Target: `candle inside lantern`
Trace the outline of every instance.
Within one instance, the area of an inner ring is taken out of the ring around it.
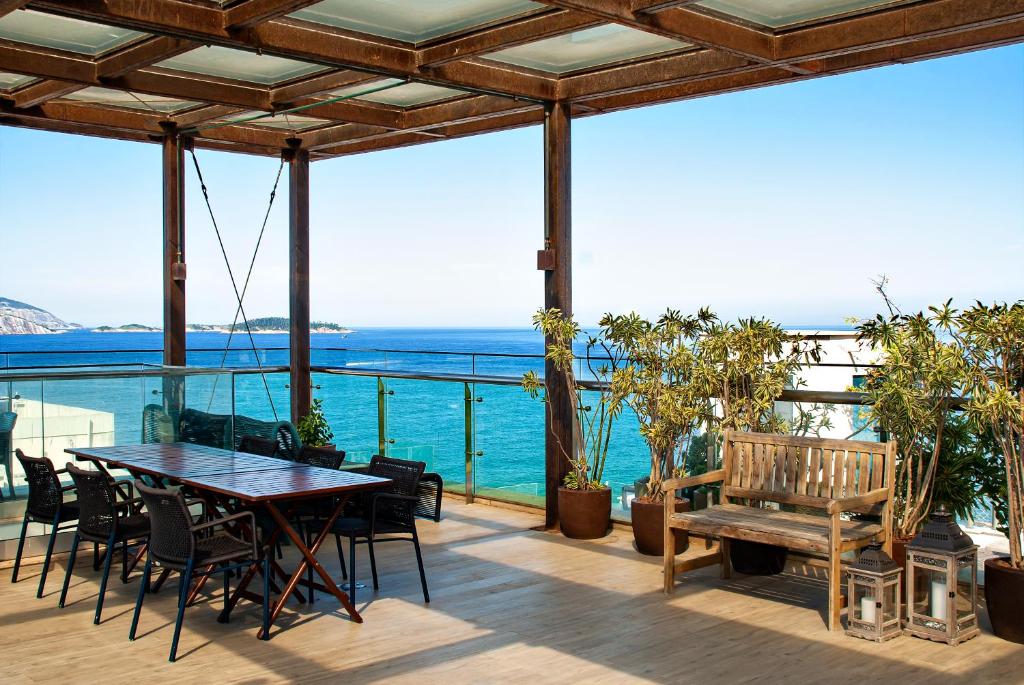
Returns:
[[[947,590],[947,586],[945,580],[932,579],[931,583],[930,596],[930,615],[939,620],[944,621],[947,619],[947,601],[948,597]]]
[[[876,601],[874,597],[870,596],[863,596],[860,601],[860,606],[861,620],[862,620],[868,623],[875,623],[876,617]]]

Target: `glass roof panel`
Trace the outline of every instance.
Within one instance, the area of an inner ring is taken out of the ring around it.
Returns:
[[[697,5],[768,27],[777,28],[792,24],[822,19],[840,14],[898,3],[893,0],[700,0]]]
[[[410,82],[354,98],[353,99],[362,100],[401,107],[411,107],[450,98],[467,95],[467,91],[428,84]],[[404,83],[399,79],[383,79],[369,83],[363,83],[337,90],[332,92],[331,96],[342,96],[360,93],[394,84]]]
[[[37,80],[33,77],[19,74],[0,72],[0,90],[10,90],[15,89]]]
[[[259,54],[217,46],[203,46],[160,62],[154,66],[267,85],[271,85],[326,70],[324,66],[275,56]]]
[[[0,18],[0,37],[19,42],[94,56],[102,54],[125,45],[147,35],[136,31],[28,10],[17,10]]]
[[[309,116],[282,113],[272,117],[268,117],[251,121],[244,121],[248,118],[267,114],[266,112],[256,111],[251,111],[232,116],[224,121],[236,122],[242,125],[251,126],[259,126],[271,128],[298,131],[314,128],[331,124],[336,122]]]
[[[145,94],[135,94],[124,91],[115,90],[98,87],[89,87],[63,96],[66,99],[111,106],[153,111],[164,113],[174,112],[197,106],[201,103]]]
[[[524,0],[325,0],[288,15],[294,18],[413,43],[417,43],[542,8],[541,4]]]
[[[548,72],[561,73],[686,48],[689,44],[616,24],[607,24],[498,51],[483,56],[490,59]]]

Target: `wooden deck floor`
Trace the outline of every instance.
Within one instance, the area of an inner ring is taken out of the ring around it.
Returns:
[[[228,626],[218,624],[219,588],[187,612],[177,664],[166,662],[174,608],[173,592],[163,592],[146,601],[138,640],[129,644],[127,635],[138,576],[125,586],[113,580],[101,626],[91,625],[97,583],[88,563],[74,578],[67,609],[55,608],[64,561],[54,571],[45,599],[34,599],[37,567],[27,569],[22,583],[0,582],[0,679],[4,682],[152,682],[158,680],[268,683],[285,681],[384,682],[510,682],[535,684],[548,682],[841,683],[1016,683],[1024,679],[1024,648],[985,634],[956,648],[905,637],[880,645],[826,632],[824,621],[825,593],[822,580],[803,567],[778,577],[718,579],[716,568],[690,573],[671,599],[661,593],[660,559],[642,558],[632,550],[629,532],[618,531],[598,542],[573,542],[555,534],[531,530],[541,519],[532,514],[479,504],[470,506],[448,503],[443,522],[422,524],[432,604],[423,605],[411,547],[400,543],[381,546],[381,593],[364,590],[357,601],[366,621],[360,626],[347,621],[334,601],[319,597],[314,606],[292,604],[268,643],[254,639],[260,611],[254,605],[240,604]],[[337,569],[332,545],[321,557]]]

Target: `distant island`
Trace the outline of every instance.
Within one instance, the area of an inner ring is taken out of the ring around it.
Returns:
[[[64,321],[42,308],[23,302],[0,296],[0,335],[43,334],[53,334],[84,329],[81,325]],[[249,330],[255,334],[289,334],[290,324],[288,317],[261,317],[248,320]],[[163,328],[134,323],[116,326],[104,325],[85,330],[98,333],[159,333]],[[203,332],[245,334],[247,328],[242,321],[233,326],[229,324],[191,324],[186,327],[186,332]],[[315,321],[310,324],[310,333],[346,335],[354,331],[335,323]]]
[[[248,320],[248,329],[254,334],[289,334],[290,323],[288,317],[260,317]],[[232,326],[228,324],[191,324],[185,327],[187,332],[232,333],[239,334],[246,334],[246,326],[242,321]],[[110,333],[127,332],[131,333],[146,332],[161,332],[162,328],[135,324],[128,324],[121,326],[102,326],[91,329],[93,332]],[[335,323],[314,321],[310,326],[310,333],[339,334],[343,335],[350,334],[352,330]]]
[[[0,334],[6,335],[27,334],[53,334],[82,328],[80,325],[66,322],[47,311],[30,304],[0,296]]]

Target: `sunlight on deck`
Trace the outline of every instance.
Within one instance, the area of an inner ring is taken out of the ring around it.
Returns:
[[[67,664],[74,664],[76,679],[122,681],[168,677],[193,679],[213,675],[224,682],[270,682],[348,678],[355,682],[560,682],[586,680],[597,682],[742,682],[768,678],[773,682],[834,683],[881,679],[889,683],[1014,681],[1024,660],[1024,648],[985,635],[955,648],[906,637],[880,645],[828,632],[825,627],[825,588],[822,570],[800,566],[773,578],[738,577],[722,582],[714,568],[685,575],[671,599],[661,593],[660,559],[639,556],[633,549],[629,530],[616,530],[600,541],[579,542],[531,529],[542,522],[539,515],[482,504],[447,503],[442,523],[421,523],[432,603],[422,604],[412,549],[402,544],[380,546],[381,591],[375,596],[369,588],[357,592],[357,605],[367,622],[351,624],[334,601],[319,594],[315,606],[290,604],[268,643],[255,640],[260,610],[241,602],[228,627],[215,622],[222,592],[214,582],[187,614],[177,664],[165,661],[173,623],[174,593],[163,591],[145,603],[138,640],[128,643],[127,633],[137,586],[137,574],[126,586],[112,580],[102,626],[90,624],[98,584],[88,563],[74,577],[66,610],[55,608],[64,561],[60,560],[43,599],[34,598],[38,566],[26,568],[23,583],[0,583],[0,640],[5,646],[5,682],[32,682],[58,678]],[[333,545],[328,544],[319,556],[336,576],[338,568]],[[360,550],[358,576],[369,585],[365,550]]]

